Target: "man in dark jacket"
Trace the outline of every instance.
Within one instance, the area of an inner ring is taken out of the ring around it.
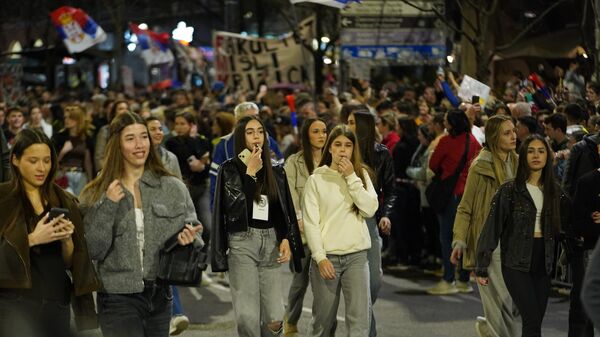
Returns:
[[[3,131],[0,127],[0,183],[10,180],[10,165],[9,163],[10,151],[8,148],[7,141]]]
[[[569,326],[569,330],[568,337],[594,337],[594,328],[592,323],[585,312],[580,298],[585,269],[585,257],[596,244],[596,242],[591,242],[588,235],[588,240],[584,239],[583,245],[573,244],[573,250],[569,257],[572,273],[572,281],[573,283],[570,295]],[[600,133],[587,136],[572,147],[569,158],[566,165],[563,177],[563,188],[570,198],[574,197],[578,179],[585,174],[594,170],[600,167],[600,157],[599,153]],[[583,233],[576,233],[576,236],[584,237]],[[579,228],[582,226],[570,225],[574,228]]]

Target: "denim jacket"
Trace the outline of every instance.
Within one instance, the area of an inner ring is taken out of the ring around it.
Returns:
[[[536,210],[535,204],[524,183],[518,183],[513,180],[502,185],[494,196],[487,220],[479,238],[477,246],[476,262],[477,266],[475,272],[477,276],[488,277],[487,269],[492,258],[492,254],[500,239],[501,243],[501,262],[503,266],[523,272],[529,272],[532,258]],[[545,261],[546,271],[549,275],[553,268],[556,231],[557,227],[565,228],[568,218],[567,214],[569,205],[568,199],[562,194],[559,200],[544,200],[544,204],[551,201],[552,205],[542,215],[542,228],[545,245]],[[557,185],[557,192],[562,190]]]

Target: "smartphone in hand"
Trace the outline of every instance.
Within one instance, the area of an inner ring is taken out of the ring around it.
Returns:
[[[64,214],[64,218],[67,219],[69,218],[70,212],[69,210],[65,208],[60,208],[54,207],[52,208],[51,208],[48,219],[48,221],[50,221],[58,217],[62,214]]]
[[[252,153],[251,151],[246,148],[242,152],[238,154],[238,158],[246,165]]]

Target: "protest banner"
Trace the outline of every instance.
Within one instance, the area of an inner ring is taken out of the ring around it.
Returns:
[[[478,81],[468,75],[464,75],[458,94],[459,97],[466,101],[470,101],[473,96],[479,96],[481,102],[471,102],[474,103],[479,103],[483,105],[488,100],[490,91],[490,87],[481,82]]]
[[[313,73],[313,57],[309,50],[302,50],[303,46],[302,41],[291,33],[286,34],[278,39],[271,39],[251,37],[227,32],[214,32],[213,40],[215,55],[215,64],[217,79],[232,88],[241,88],[255,91],[258,87],[260,82],[264,81],[269,85],[280,83],[293,84],[312,83]],[[312,41],[314,34],[315,17],[313,16],[301,22],[298,32],[299,36],[306,41]]]

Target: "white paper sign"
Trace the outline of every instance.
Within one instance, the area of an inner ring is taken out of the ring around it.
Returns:
[[[459,97],[463,99],[463,101],[470,101],[472,98],[472,96],[480,96],[480,103],[483,105],[488,100],[490,91],[490,87],[481,82],[478,81],[468,75],[464,75],[458,94]]]
[[[257,202],[255,199],[253,202],[253,219],[257,220],[268,221],[269,210],[269,206],[268,199],[266,195],[261,195],[260,200]]]

